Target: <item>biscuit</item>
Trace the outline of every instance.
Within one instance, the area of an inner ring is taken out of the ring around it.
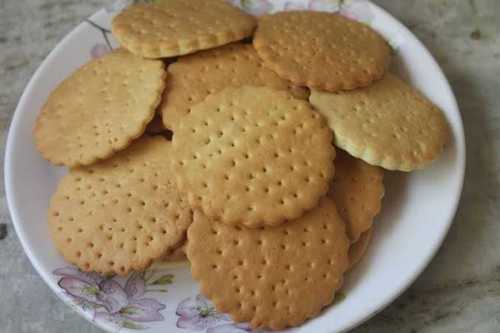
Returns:
[[[150,4],[135,4],[128,7],[114,18],[112,24],[112,32],[121,45],[133,53],[146,58],[156,58],[180,56],[202,50],[216,47],[251,36],[256,25],[256,19],[222,0],[160,0]]]
[[[337,14],[309,11],[289,11],[261,17],[253,42],[257,52],[267,66],[284,78],[296,84],[327,91],[348,90],[365,86],[382,77],[390,63],[391,55],[391,50],[387,42],[376,32],[365,24],[349,19]]]
[[[334,133],[335,145],[346,151],[351,155],[361,159],[370,164],[379,166],[391,170],[409,171],[424,167],[437,158],[444,148],[449,139],[450,134],[446,120],[442,112],[420,93],[393,75],[388,73],[383,79],[366,88],[336,94],[314,90],[311,92],[310,101],[313,106],[328,119],[328,123]]]
[[[208,95],[216,93],[229,86],[238,87],[247,85],[252,86],[267,86],[278,89],[289,90],[296,98],[308,99],[308,89],[297,87],[290,82],[281,78],[276,73],[264,67],[251,44],[234,43],[223,47],[201,52],[181,58],[167,69],[169,73],[163,99],[160,108],[165,126],[173,130],[176,125],[189,111],[192,106],[204,100]]]
[[[192,206],[200,208],[208,216],[229,224],[242,224],[248,227],[259,227],[265,225],[277,225],[301,216],[304,212],[314,207],[327,191],[334,171],[333,162],[335,151],[331,144],[332,134],[322,118],[307,102],[293,98],[289,92],[276,90],[266,87],[242,87],[238,88],[228,88],[214,95],[210,95],[202,102],[191,108],[191,112],[182,119],[174,133],[171,159],[177,185]]]
[[[363,232],[357,241],[350,246],[348,257],[349,255],[349,270],[351,270],[354,266],[358,264],[365,254],[369,245],[371,241],[373,229],[371,228],[364,232]]]
[[[117,50],[98,59],[93,60],[80,68],[63,81],[49,96],[38,117],[33,132],[36,146],[44,158],[57,165],[75,166],[92,164],[98,160],[107,158],[128,146],[132,140],[142,135],[146,126],[151,120],[160,101],[165,82],[165,74],[163,62],[141,59],[123,50]]]
[[[210,221],[201,213],[195,210],[193,223],[188,230],[187,256],[191,264],[192,275],[200,284],[201,293],[213,302],[218,311],[227,313],[237,322],[249,322],[253,328],[266,328],[277,330],[299,325],[319,312],[333,301],[335,293],[342,285],[343,275],[348,266],[348,254],[349,240],[345,233],[344,223],[336,211],[334,201],[325,196],[316,207],[298,219],[281,226],[252,229]]]
[[[383,171],[381,168],[367,164],[361,160],[352,157],[342,150],[337,150],[335,162],[335,175],[328,194],[335,202],[340,215],[346,223],[347,232],[352,242],[356,242],[362,233],[370,229],[373,223],[373,219],[380,211],[382,198],[384,194],[383,175]]]
[[[190,208],[179,196],[172,179],[172,174],[168,167],[168,161],[171,144],[162,137],[144,137],[127,149],[106,160],[90,166],[75,168],[61,180],[51,200],[48,219],[51,235],[57,248],[66,260],[74,264],[84,271],[94,271],[100,273],[125,275],[132,270],[140,271],[178,245],[186,236],[186,231],[192,220],[192,213]]]

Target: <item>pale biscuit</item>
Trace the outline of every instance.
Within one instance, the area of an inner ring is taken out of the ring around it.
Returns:
[[[172,57],[192,53],[197,51],[216,47],[251,36],[256,25],[255,19],[251,16],[222,0],[160,0],[150,4],[134,4],[127,8],[114,18],[112,24],[112,32],[121,45],[136,54],[146,58],[153,58]]]
[[[348,256],[349,240],[345,233],[345,226],[337,212],[333,200],[327,197],[320,201],[319,205],[298,219],[282,226],[251,229],[211,221],[198,211],[194,212],[194,222],[188,230],[187,256],[191,264],[192,275],[200,284],[200,291],[213,302],[218,311],[227,313],[237,322],[249,322],[253,328],[268,328],[276,330],[299,325],[308,319],[317,315],[322,309],[333,301],[336,291],[341,287],[343,275],[349,265]]]
[[[361,160],[352,157],[342,150],[337,150],[335,162],[335,175],[329,191],[329,196],[332,197],[336,204],[340,215],[346,223],[347,232],[352,242],[356,242],[362,233],[370,229],[373,223],[374,217],[380,212],[382,199],[384,194],[383,175],[383,171],[381,168],[367,164]]]
[[[265,225],[276,225],[298,217],[315,206],[328,189],[334,171],[333,162],[335,151],[331,143],[332,135],[321,116],[305,101],[296,99],[287,91],[279,91],[266,87],[244,87],[240,88],[228,88],[214,95],[209,95],[207,99],[193,107],[191,112],[182,119],[174,133],[171,160],[177,183],[181,192],[186,195],[191,205],[201,208],[206,215],[230,224],[242,224],[249,227],[257,227]]]
[[[85,64],[67,78],[50,94],[37,119],[33,132],[37,148],[44,158],[57,165],[75,166],[92,164],[98,160],[107,158],[117,151],[124,149],[136,138],[141,135],[152,118],[160,101],[165,82],[165,74],[163,62],[141,59],[123,50],[118,50]]]
[[[356,242],[352,244],[349,250],[349,270],[359,263],[359,262],[364,256],[370,244],[373,232],[373,227],[362,233]]]
[[[307,11],[287,11],[260,18],[253,42],[257,52],[267,66],[284,78],[289,80],[298,85],[303,85],[313,88],[330,91],[347,90],[365,86],[382,77],[391,60],[391,49],[385,40],[367,25],[344,17],[340,15],[331,13]]]
[[[313,90],[310,97],[311,104],[328,119],[329,125],[333,131],[335,144],[346,151],[351,155],[359,158],[370,164],[380,166],[386,169],[393,170],[409,171],[424,167],[439,156],[449,139],[450,133],[446,120],[442,112],[420,93],[393,75],[388,73],[383,79],[366,88],[340,93],[330,93]]]
[[[168,166],[170,143],[161,137],[144,137],[122,152],[109,159],[90,166],[72,169],[60,182],[51,200],[48,216],[50,231],[56,247],[67,261],[74,264],[84,271],[93,271],[105,274],[115,273],[125,275],[132,270],[144,270],[155,260],[161,257],[186,237],[186,231],[192,220],[192,213],[190,208],[179,196],[173,183],[172,174]]]
[[[252,86],[267,86],[283,90],[289,90],[296,98],[308,99],[308,89],[297,87],[290,82],[281,78],[275,73],[262,65],[262,61],[257,55],[251,44],[234,43],[220,48],[201,52],[181,58],[175,63],[169,66],[166,87],[160,107],[165,127],[175,129],[176,125],[189,111],[191,107],[205,99],[208,95],[216,93],[229,86],[238,87],[247,85]]]

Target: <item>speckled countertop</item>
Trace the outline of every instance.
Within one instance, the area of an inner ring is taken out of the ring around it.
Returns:
[[[496,0],[375,0],[382,6],[406,24],[432,52],[444,70],[456,94],[465,124],[468,154],[465,187],[461,203],[453,226],[437,256],[413,286],[391,305],[359,328],[354,332],[500,332],[500,1]],[[100,0],[0,0],[0,127],[2,159],[9,122],[24,87],[43,59],[59,40],[84,18],[111,1]],[[0,205],[0,332],[100,332],[56,298],[37,274],[26,257],[12,228],[2,185]]]

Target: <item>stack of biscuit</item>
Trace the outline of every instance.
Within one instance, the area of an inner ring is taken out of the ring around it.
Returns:
[[[79,68],[50,94],[37,119],[33,134],[39,152],[50,162],[70,168],[51,199],[48,218],[53,242],[64,258],[84,271],[123,275],[145,269],[155,261],[187,257],[202,293],[237,322],[249,322],[253,328],[281,329],[301,324],[331,304],[349,269],[361,259],[370,242],[374,217],[379,213],[384,190],[383,169],[409,171],[422,168],[438,157],[450,134],[443,114],[424,96],[387,71],[392,53],[386,41],[370,27],[336,14],[304,11],[283,12],[255,19],[222,0],[164,0],[149,4],[133,4],[113,19],[112,32],[122,47]]]

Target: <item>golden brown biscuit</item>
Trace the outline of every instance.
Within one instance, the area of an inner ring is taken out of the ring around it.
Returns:
[[[161,257],[186,237],[186,231],[192,220],[191,208],[184,203],[177,193],[168,164],[171,143],[160,137],[143,137],[126,150],[105,161],[86,167],[75,168],[61,180],[56,191],[51,200],[48,219],[51,235],[57,248],[67,261],[74,264],[84,271],[94,271],[105,274],[115,273],[121,275],[125,275],[132,270],[144,270],[155,260]]]
[[[296,84],[327,91],[348,90],[366,86],[382,77],[391,60],[391,49],[384,39],[367,25],[344,17],[340,15],[331,13],[307,11],[289,11],[261,17],[253,42],[257,52],[267,66],[284,78]]]
[[[33,132],[37,148],[44,158],[57,165],[75,166],[92,164],[98,160],[107,158],[130,145],[132,140],[142,135],[146,126],[151,120],[160,101],[165,83],[165,74],[163,62],[141,59],[123,50],[117,50],[84,65],[67,78],[50,94],[37,119]]]
[[[193,277],[199,281],[201,293],[210,299],[219,311],[227,313],[237,322],[249,322],[253,328],[267,328],[278,330],[291,326],[296,326],[319,313],[322,309],[333,301],[335,293],[342,285],[342,277],[348,266],[348,254],[349,240],[345,233],[344,223],[336,211],[334,202],[326,196],[320,201],[319,205],[295,221],[280,226],[251,229],[209,221],[202,213],[195,212],[193,225],[188,229],[188,241],[187,254],[191,265]]]
[[[127,8],[114,18],[112,24],[112,32],[121,45],[137,55],[147,58],[154,58],[171,57],[188,54],[201,50],[217,47],[250,36],[255,28],[256,22],[254,18],[222,0],[160,0],[150,4],[134,4]]]
[[[165,127],[174,129],[179,121],[188,113],[190,108],[205,99],[208,95],[216,93],[230,86],[234,87],[249,86],[267,86],[282,90],[289,90],[296,98],[308,99],[308,89],[297,87],[290,82],[281,78],[275,73],[263,66],[252,45],[248,44],[235,43],[223,47],[201,52],[181,58],[175,63],[168,67],[169,74],[160,109]]]
[[[179,190],[186,195],[190,204],[201,209],[208,216],[229,224],[242,224],[249,227],[257,227],[265,225],[277,225],[301,216],[306,211],[314,207],[327,191],[334,171],[333,162],[335,151],[331,144],[332,134],[319,114],[313,111],[307,102],[293,98],[290,93],[265,87],[243,87],[239,88],[229,88],[210,96],[202,102],[193,107],[191,112],[182,119],[174,133],[171,160]]]

